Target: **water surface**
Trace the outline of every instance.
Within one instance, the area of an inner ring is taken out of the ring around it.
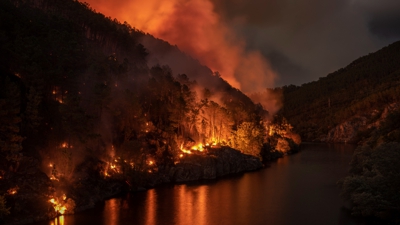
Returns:
[[[339,179],[347,175],[349,165],[354,149],[351,145],[304,144],[300,153],[284,157],[272,163],[268,168],[257,171],[216,180],[177,185],[166,185],[144,192],[132,193],[123,197],[111,199],[93,209],[73,215],[64,216],[49,222],[44,222],[39,224],[68,225],[76,224],[81,225],[92,224],[123,225],[127,224],[144,225],[185,225],[189,224],[208,225],[328,225],[348,225],[363,224],[353,220],[343,208],[345,203],[339,196],[340,190],[336,184]]]

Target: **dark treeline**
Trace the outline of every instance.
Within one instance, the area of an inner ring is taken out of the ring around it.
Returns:
[[[400,160],[400,68],[399,60],[400,56],[400,42],[396,42],[376,52],[360,58],[356,60],[346,67],[316,81],[298,86],[291,85],[275,89],[283,92],[284,102],[281,112],[294,127],[304,140],[313,141],[324,141],[347,140],[345,139],[328,139],[329,135],[335,132],[346,136],[356,131],[356,137],[351,139],[354,143],[360,144],[354,154],[351,164],[350,174],[340,182],[343,197],[351,203],[351,210],[354,215],[366,217],[375,224],[399,224],[400,206],[399,166]]]
[[[377,110],[381,113],[385,105],[400,101],[400,64],[397,62],[400,57],[400,42],[396,42],[376,52],[360,58],[356,60],[347,66],[316,81],[304,84],[300,86],[290,85],[277,89],[283,91],[284,101],[282,113],[301,135],[303,139],[311,141],[316,140],[322,135],[326,135],[330,129],[356,115],[370,114],[372,110]]]
[[[71,0],[2,0],[0,4],[0,188],[0,220],[8,215],[23,217],[36,214],[25,207],[34,198],[37,204],[36,210],[48,207],[48,198],[55,195],[57,187],[75,194],[75,201],[79,206],[79,196],[98,193],[105,182],[94,181],[96,189],[84,191],[83,176],[77,177],[77,169],[90,165],[99,173],[90,179],[109,179],[123,172],[128,185],[140,185],[142,173],[153,172],[174,166],[183,154],[207,146],[229,146],[247,154],[268,160],[286,153],[301,141],[282,117],[271,123],[271,115],[258,104],[254,104],[247,96],[231,86],[216,73],[194,74],[175,74],[168,65],[150,66],[148,62],[150,52],[140,43],[143,38],[164,45],[167,44],[133,28],[129,24],[116,21],[92,10],[89,5]],[[58,214],[62,209],[53,198],[52,203]],[[59,185],[49,183],[49,179],[59,181]],[[75,205],[64,198],[65,204]],[[68,182],[74,183],[67,188]],[[206,68],[197,64],[198,68]]]

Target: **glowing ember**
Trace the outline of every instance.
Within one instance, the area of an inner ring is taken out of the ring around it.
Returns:
[[[17,187],[11,188],[7,190],[7,193],[11,195],[15,195],[17,192],[19,188],[18,189],[18,185]]]
[[[50,180],[53,180],[58,181],[60,180],[53,175],[51,175]]]
[[[65,142],[63,143],[62,143],[61,147],[64,148],[66,148],[68,146],[66,142]]]
[[[49,167],[53,167],[53,164],[51,163],[50,162]]]
[[[189,150],[181,149],[181,151],[187,154],[191,154],[193,153]]]
[[[153,165],[154,163],[151,159],[148,163],[148,165]]]
[[[182,158],[183,156],[183,154],[180,154],[179,157]]]

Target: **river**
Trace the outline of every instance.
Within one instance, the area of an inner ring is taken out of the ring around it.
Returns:
[[[141,225],[258,225],[266,224],[271,225],[357,225],[362,223],[353,219],[343,208],[345,204],[339,195],[340,191],[336,183],[340,179],[347,175],[349,165],[355,146],[342,144],[338,145],[318,144],[309,143],[303,144],[299,153],[281,158],[270,164],[267,168],[257,171],[223,178],[211,181],[204,181],[187,184],[171,185],[165,185],[143,192],[131,193],[125,196],[111,199],[93,209],[72,215],[62,216],[52,221],[37,223],[41,225],[85,225],[89,224],[122,225],[128,224]]]

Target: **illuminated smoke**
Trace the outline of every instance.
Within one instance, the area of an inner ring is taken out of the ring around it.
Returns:
[[[168,41],[171,45],[176,45],[182,50],[200,61],[200,63],[207,66],[214,71],[218,71],[222,77],[234,87],[248,94],[255,92],[263,92],[266,87],[272,87],[277,76],[261,53],[257,51],[250,51],[246,50],[246,43],[235,34],[221,19],[219,15],[215,13],[213,3],[209,0],[178,0],[164,1],[148,0],[144,1],[132,0],[107,1],[105,0],[88,0],[88,3],[95,9],[108,16],[114,17],[121,21],[125,21],[134,27],[138,29],[151,34],[158,38]],[[277,112],[278,102],[267,106],[263,100],[263,106],[267,109],[272,109]],[[262,97],[276,102],[280,98],[275,98],[274,95]]]
[[[276,75],[271,69],[269,64],[263,56],[257,51],[247,51],[245,42],[239,37],[225,24],[220,16],[215,12],[213,3],[209,0],[178,0],[164,1],[148,0],[144,1],[130,0],[119,0],[115,1],[101,0],[88,0],[88,3],[96,10],[108,16],[114,17],[121,21],[126,21],[135,28],[142,30],[151,34],[158,38],[163,39],[174,45],[176,45],[182,50],[200,61],[200,63],[207,66],[214,71],[218,71],[222,77],[235,87],[246,93],[263,90],[267,87],[273,86]]]

